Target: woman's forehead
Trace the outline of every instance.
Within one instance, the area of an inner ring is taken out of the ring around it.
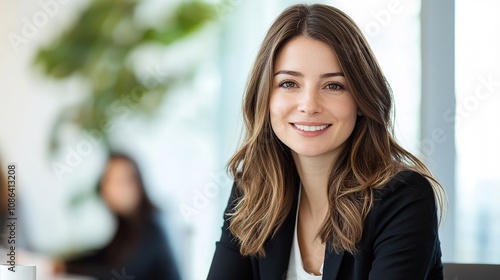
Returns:
[[[297,36],[284,45],[277,55],[274,64],[273,75],[280,71],[294,71],[299,74],[322,75],[328,73],[336,73],[341,72],[341,67],[337,56],[331,47],[327,44],[321,41],[304,36]]]

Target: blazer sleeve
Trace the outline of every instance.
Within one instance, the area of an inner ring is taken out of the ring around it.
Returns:
[[[440,245],[438,235],[437,209],[433,190],[428,180],[417,172],[402,172],[389,184],[387,189],[382,190],[374,205],[369,231],[374,235],[373,246],[374,261],[368,279],[376,280],[381,279],[385,280],[398,279],[442,279],[442,269]]]
[[[228,215],[234,208],[238,200],[241,196],[241,194],[238,190],[236,184],[233,184],[228,204],[224,214],[224,220],[222,228],[222,232],[220,240],[216,244],[216,248],[209,272],[207,279],[211,280],[240,279],[244,280],[247,279],[253,279],[252,270],[251,257],[243,256],[239,253],[240,247],[239,242],[235,236],[229,231],[230,220]]]

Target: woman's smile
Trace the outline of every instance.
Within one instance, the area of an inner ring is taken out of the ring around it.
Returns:
[[[306,137],[313,137],[321,135],[332,125],[330,124],[323,124],[295,123],[291,123],[291,126],[295,129],[296,129],[299,134]]]

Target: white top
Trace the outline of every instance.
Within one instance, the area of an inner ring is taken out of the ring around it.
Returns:
[[[296,215],[296,219],[294,233],[293,241],[290,255],[288,267],[286,280],[315,280],[322,279],[322,275],[317,276],[310,274],[304,270],[302,260],[301,254],[298,242],[297,233],[298,215],[300,202],[301,190],[301,186],[299,189],[299,195]],[[323,271],[323,263],[320,270],[321,274]]]

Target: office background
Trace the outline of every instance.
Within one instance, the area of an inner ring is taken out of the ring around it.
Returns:
[[[91,95],[90,85],[80,78],[58,79],[45,75],[34,59],[41,48],[53,44],[61,33],[73,25],[78,16],[92,1],[40,0],[21,1],[3,0],[0,4],[0,154],[3,162],[16,162],[19,176],[18,194],[21,198],[22,237],[25,248],[44,255],[55,256],[95,247],[106,242],[113,232],[113,220],[100,200],[92,193],[106,160],[105,153],[109,148],[128,152],[138,160],[151,196],[162,211],[163,220],[185,279],[203,279],[207,273],[218,236],[231,182],[225,172],[225,165],[241,139],[241,100],[245,82],[260,43],[272,20],[288,5],[304,1],[280,1],[212,0],[203,2],[212,8],[213,16],[194,32],[168,45],[152,44],[141,47],[123,64],[132,65],[133,72],[146,89],[133,104],[113,98],[104,105],[121,104],[121,110],[100,130],[86,130],[70,122],[54,128],[64,110],[81,106]],[[500,162],[500,63],[499,3],[495,0],[464,1],[396,0],[319,1],[339,7],[353,17],[367,37],[393,89],[395,100],[396,134],[402,145],[426,161],[449,193],[449,207],[441,232],[445,262],[500,263]],[[147,25],[157,25],[186,1],[142,0],[133,18]],[[186,79],[165,90],[165,96],[157,93],[161,85],[167,85],[180,73],[186,73]],[[155,114],[141,114],[137,108],[155,108]],[[56,150],[50,148],[54,137],[60,142]],[[100,138],[100,133],[106,133],[107,139]]]

